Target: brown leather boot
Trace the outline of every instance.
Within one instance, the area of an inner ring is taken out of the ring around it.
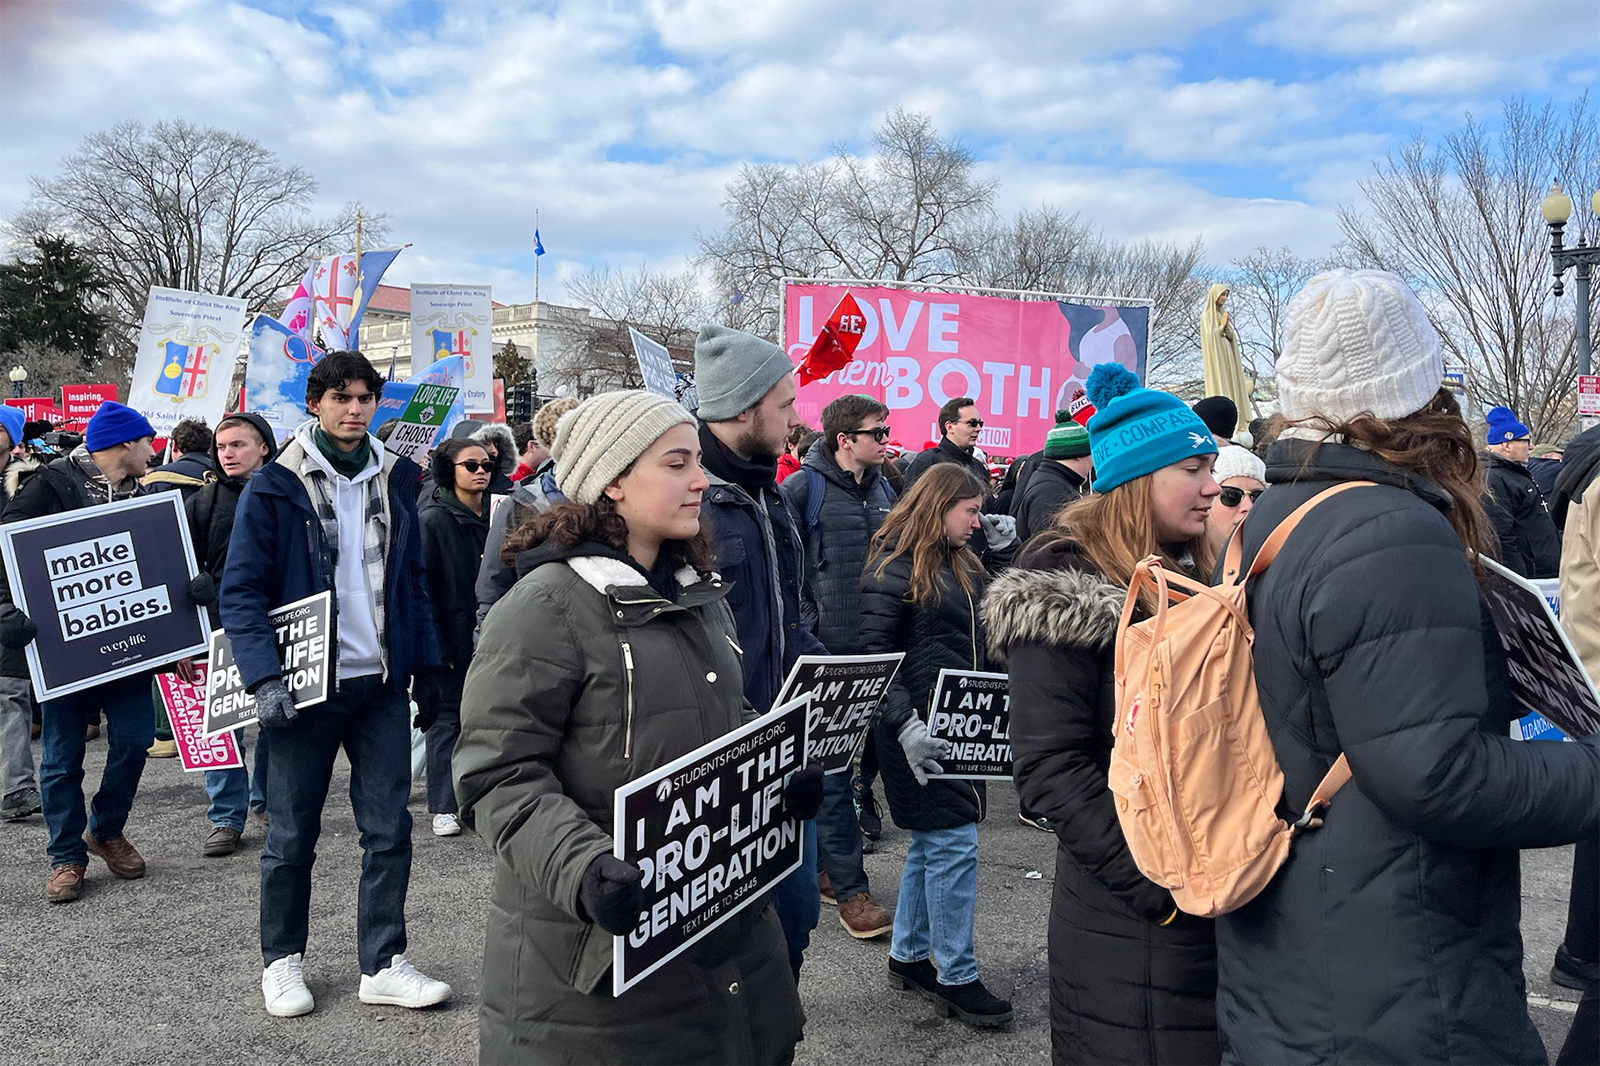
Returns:
[[[867,892],[861,892],[839,903],[839,921],[851,936],[860,939],[871,939],[890,932],[893,928],[891,915]]]
[[[80,898],[86,867],[81,864],[63,864],[51,868],[45,887],[46,898],[51,903],[61,903],[75,901]]]
[[[821,902],[830,906],[838,906],[833,890],[829,875],[825,870],[818,873],[818,885]]]
[[[115,876],[125,879],[137,879],[143,877],[146,871],[146,864],[142,857],[132,845],[122,836],[104,841],[97,840],[89,833],[85,833],[83,838],[90,852],[102,858]]]

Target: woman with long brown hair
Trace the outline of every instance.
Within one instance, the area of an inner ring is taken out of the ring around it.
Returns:
[[[1284,781],[1283,810],[1303,809],[1317,783],[1342,752],[1354,774],[1313,830],[1299,835],[1283,868],[1251,903],[1218,918],[1218,1016],[1225,1056],[1239,1062],[1543,1063],[1546,1052],[1527,1012],[1520,921],[1519,849],[1564,844],[1600,832],[1600,751],[1595,737],[1568,744],[1515,743],[1506,726],[1518,712],[1509,693],[1507,658],[1476,578],[1496,540],[1482,509],[1477,445],[1442,383],[1441,340],[1404,280],[1386,272],[1337,270],[1313,277],[1287,307],[1285,350],[1276,365],[1285,430],[1267,456],[1268,489],[1239,531],[1245,559],[1253,556],[1275,525],[1314,495],[1339,483],[1362,482],[1311,510],[1268,568],[1247,586],[1257,690]]]
[[[905,652],[905,657],[878,711],[875,740],[888,804],[894,822],[911,833],[895,914],[888,969],[893,985],[928,996],[947,1014],[979,1027],[1004,1026],[1012,1017],[1011,1004],[989,992],[978,977],[974,933],[977,886],[977,824],[984,816],[985,796],[982,782],[928,778],[942,771],[937,760],[948,752],[950,742],[931,738],[925,720],[940,670],[985,670],[987,662],[979,608],[988,575],[968,543],[979,526],[979,514],[989,489],[965,468],[953,463],[930,467],[895,506],[875,536],[862,581],[861,650],[866,653]]]
[[[1146,879],[1135,866],[1121,832],[1108,783],[1114,711],[1113,641],[1132,574],[1140,559],[1157,554],[1168,568],[1208,577],[1216,554],[1206,530],[1212,501],[1221,490],[1211,474],[1218,446],[1202,421],[1175,396],[1140,387],[1137,377],[1119,365],[1107,363],[1093,369],[1085,388],[1098,413],[1088,423],[1097,494],[1066,506],[1053,529],[1032,538],[1014,570],[995,580],[982,607],[992,654],[1009,668],[1014,775],[1023,806],[1047,818],[1058,839],[1049,939],[1053,1062],[1062,1063],[1204,1063],[1217,1061],[1214,936],[1211,923],[1179,913],[1170,893]]]

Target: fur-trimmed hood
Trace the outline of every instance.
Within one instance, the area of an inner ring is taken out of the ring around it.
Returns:
[[[1033,643],[1062,648],[1104,649],[1113,642],[1127,592],[1091,569],[1072,567],[1053,569],[1024,569],[1020,567],[1005,572],[992,583],[982,603],[982,616],[992,657],[1003,662],[1011,645]]]
[[[4,493],[7,500],[15,496],[24,477],[30,475],[44,466],[35,458],[30,456],[22,459],[13,459],[8,465],[4,473]]]
[[[493,443],[497,449],[496,462],[501,473],[508,476],[514,471],[519,460],[514,433],[509,426],[499,423],[484,424],[471,434],[470,439],[480,444]]]

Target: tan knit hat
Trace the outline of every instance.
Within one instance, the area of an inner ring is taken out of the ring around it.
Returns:
[[[680,424],[694,424],[690,413],[673,401],[641,389],[604,393],[594,396],[560,418],[551,448],[559,490],[573,502],[589,505],[597,503],[606,488],[666,431]]]

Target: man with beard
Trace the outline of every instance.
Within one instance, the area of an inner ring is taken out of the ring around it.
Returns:
[[[757,337],[718,325],[703,326],[694,347],[703,465],[711,486],[701,501],[722,576],[732,583],[728,598],[741,644],[745,696],[758,715],[770,711],[792,662],[801,654],[828,654],[801,616],[802,553],[798,536],[776,482],[777,463],[790,430],[802,424],[794,409],[796,390],[791,364],[781,347]],[[820,917],[815,824],[805,822],[802,866],[777,886],[773,896],[797,980],[811,932]]]

